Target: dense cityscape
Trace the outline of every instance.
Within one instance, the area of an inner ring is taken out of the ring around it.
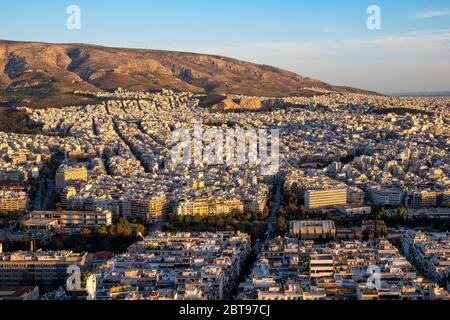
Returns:
[[[226,98],[235,105],[251,105],[259,108],[224,110],[223,103],[213,107],[204,105],[204,95],[180,91],[164,90],[156,92],[130,91],[119,88],[111,93],[79,91],[75,95],[94,97],[99,103],[63,107],[15,108],[28,118],[37,132],[31,135],[0,131],[0,299],[41,300],[418,300],[450,300],[450,98],[394,97],[311,88],[309,96],[280,98],[234,95]],[[174,151],[181,140],[180,132],[189,137],[186,156],[195,158],[195,146],[200,146],[200,161],[174,162]],[[270,170],[261,170],[267,163],[260,159],[263,147],[252,148],[252,135],[262,131],[270,132],[265,142],[272,161]],[[222,143],[231,134],[233,153]],[[233,152],[236,145],[243,148],[244,160]],[[200,138],[194,132],[201,127]]]

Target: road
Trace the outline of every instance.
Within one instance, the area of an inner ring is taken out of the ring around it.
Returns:
[[[53,179],[48,179],[47,177],[46,181],[47,185],[46,189],[47,191],[44,197],[42,205],[42,210],[48,210],[48,203],[49,199],[55,188],[55,180]]]
[[[44,188],[44,180],[43,182],[41,178],[38,184],[37,190],[33,206],[33,209],[39,211],[42,209],[42,203],[43,195],[42,195]]]
[[[48,208],[48,201],[54,189],[55,182],[54,179],[45,178],[43,177],[41,181],[39,183],[38,191],[36,195],[36,198],[34,202],[34,210],[40,211],[41,210],[47,210]]]
[[[275,188],[276,188],[274,201],[272,205],[272,209],[270,215],[268,219],[268,236],[271,237],[273,236],[278,217],[278,213],[281,205],[282,193],[283,184],[280,182],[276,184]]]
[[[262,241],[258,240],[254,247],[254,248],[258,256],[264,248],[265,244],[267,240],[273,238],[275,234],[275,230],[277,222],[279,210],[281,205],[283,185],[282,180],[275,185],[275,196],[274,200],[272,204],[271,212],[268,218],[267,223],[267,231],[265,237]]]

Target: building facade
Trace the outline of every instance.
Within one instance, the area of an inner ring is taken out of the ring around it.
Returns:
[[[21,211],[26,210],[27,206],[27,193],[23,192],[0,191],[0,211],[7,212],[17,211]]]
[[[18,286],[39,284],[41,286],[49,288],[54,288],[64,284],[67,277],[67,268],[70,266],[77,266],[82,269],[86,265],[87,253],[80,254],[69,251],[43,252],[24,252],[20,251],[11,253],[0,253],[0,286]]]
[[[44,219],[45,220],[57,220],[60,227],[65,228],[79,228],[99,226],[108,226],[112,224],[112,215],[111,211],[107,210],[98,210],[96,211],[34,211],[30,213],[29,218],[32,220]]]
[[[306,190],[304,195],[305,199],[305,206],[307,210],[315,209],[323,207],[331,206],[346,205],[347,203],[347,189],[329,189],[325,190],[321,189],[319,190]]]

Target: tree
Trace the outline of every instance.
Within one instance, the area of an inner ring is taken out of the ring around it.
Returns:
[[[377,209],[376,214],[376,216],[375,214],[377,220],[384,220],[386,216],[386,211],[384,207],[380,207],[382,208]]]
[[[184,223],[187,227],[188,226],[192,224],[192,217],[190,215],[186,215],[185,217],[184,215]]]
[[[120,222],[122,222],[123,228],[123,235],[127,237],[131,237],[133,233],[133,230],[131,225],[127,219],[124,219]]]
[[[363,241],[367,241],[370,240],[370,232],[367,228],[366,230],[364,230],[362,234],[363,236]]]
[[[251,218],[250,220],[253,221],[259,220],[260,219],[260,215],[259,212],[258,212],[251,210],[247,213],[250,214]]]
[[[407,208],[403,207],[399,207],[396,211],[396,215],[397,219],[403,223],[407,221],[407,212],[408,214]]]
[[[185,222],[184,216],[180,215],[177,215],[176,217],[176,221],[177,225],[183,225]]]
[[[122,217],[119,221],[119,223],[115,224],[112,229],[112,234],[115,236],[123,236],[128,237],[132,236],[133,231],[131,225],[127,219],[123,218]]]
[[[92,233],[90,229],[88,228],[83,228],[81,231],[81,235],[85,238],[89,237],[91,234]]]
[[[146,235],[145,234],[146,230],[144,225],[140,224],[139,223],[136,227],[136,231],[135,229],[136,234]]]
[[[262,216],[263,220],[267,219],[267,218],[269,215],[269,209],[267,205],[265,208],[264,206],[263,214]]]
[[[217,227],[221,229],[224,228],[225,224],[224,218],[222,217],[218,217],[217,221],[216,222]]]
[[[277,224],[276,226],[277,232],[282,233],[283,233],[287,231],[287,227],[286,220],[283,216],[279,216],[278,221],[277,219]]]
[[[235,221],[235,219],[230,215],[229,215],[225,217],[225,223],[226,225],[230,225],[234,223]]]
[[[99,227],[96,231],[97,234],[101,236],[106,236],[108,233],[108,229],[104,226],[100,226],[102,227]]]
[[[192,222],[194,224],[200,224],[202,222],[203,218],[201,215],[195,215],[194,217],[193,215]]]
[[[291,220],[297,219],[298,217],[299,210],[296,204],[294,203],[290,203],[287,208],[286,213],[287,217]]]
[[[299,210],[300,212],[300,216],[302,219],[307,218],[307,211],[304,205],[301,205]]]

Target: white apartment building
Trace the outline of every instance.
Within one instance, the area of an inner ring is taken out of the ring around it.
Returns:
[[[34,211],[30,213],[29,218],[35,220],[39,219],[52,220],[57,220],[60,227],[65,228],[80,228],[98,226],[108,226],[112,224],[112,215],[111,211],[107,210],[98,210],[96,211]]]
[[[369,189],[369,198],[372,203],[377,206],[400,206],[404,205],[406,196],[405,190],[395,187],[391,186],[389,187],[375,187]]]
[[[335,271],[334,262],[334,257],[330,254],[323,254],[315,253],[311,255],[309,266],[310,277],[312,278],[333,277]]]

